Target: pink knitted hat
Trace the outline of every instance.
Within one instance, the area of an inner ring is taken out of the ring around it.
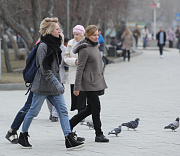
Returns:
[[[73,34],[75,32],[83,36],[84,36],[85,30],[83,26],[81,25],[76,25],[73,29]]]

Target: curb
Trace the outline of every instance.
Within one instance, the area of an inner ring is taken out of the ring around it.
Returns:
[[[0,84],[0,91],[3,91],[8,90],[6,91],[13,90],[27,90],[27,88],[24,83],[11,83],[7,84]]]

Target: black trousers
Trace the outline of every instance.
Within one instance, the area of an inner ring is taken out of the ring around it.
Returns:
[[[126,58],[126,51],[128,54],[128,61],[130,61],[130,50],[128,50],[124,49],[123,52],[124,62]]]
[[[138,37],[133,37],[135,38],[136,48],[138,47]]]
[[[163,55],[163,47],[164,45],[163,44],[159,44],[159,47],[160,55]]]
[[[86,99],[86,94],[82,91],[81,90],[79,96],[75,96],[73,92],[74,90],[74,84],[72,84],[70,85],[71,89],[71,109],[69,110],[74,111],[76,109],[79,111],[77,112],[83,111],[81,110],[85,109],[86,105],[87,97]]]
[[[70,121],[71,129],[72,129],[81,121],[88,116],[92,114],[92,118],[93,122],[96,135],[97,136],[104,133],[102,132],[101,128],[100,111],[101,109],[100,102],[98,94],[98,91],[85,91],[86,97],[87,95],[88,103],[85,109],[80,112],[71,118]]]
[[[169,39],[169,48],[173,48],[173,41],[170,41]]]

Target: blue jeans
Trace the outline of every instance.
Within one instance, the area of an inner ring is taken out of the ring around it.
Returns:
[[[147,37],[143,37],[143,48],[146,48]]]
[[[48,99],[55,107],[58,113],[60,119],[60,123],[64,134],[65,136],[70,133],[72,132],[70,126],[69,120],[68,113],[65,101],[64,96],[63,94],[57,95],[41,95],[34,93],[33,92],[33,97],[31,106],[29,110],[24,119],[23,125],[22,128],[22,132],[28,132],[28,130],[33,119],[35,117],[38,115],[43,104],[45,99],[48,98]]]
[[[22,123],[24,119],[24,118],[31,106],[33,94],[34,93],[30,91],[29,95],[28,96],[27,100],[25,104],[18,113],[15,118],[11,126],[11,130],[12,129],[16,131],[18,130]]]

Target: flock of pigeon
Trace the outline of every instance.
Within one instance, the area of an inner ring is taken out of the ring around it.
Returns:
[[[130,121],[125,123],[123,123],[116,128],[115,128],[108,133],[108,135],[113,134],[117,136],[118,136],[119,133],[121,133],[121,127],[124,126],[125,126],[129,129],[127,130],[131,129],[136,130],[137,126],[138,127],[140,119],[138,118],[137,117],[134,121]],[[175,131],[179,126],[179,117],[177,117],[175,121],[164,127],[164,129],[172,129],[170,130]],[[88,121],[88,122],[81,124],[84,125],[85,125],[89,127],[89,129],[94,129],[94,126],[92,121]]]

